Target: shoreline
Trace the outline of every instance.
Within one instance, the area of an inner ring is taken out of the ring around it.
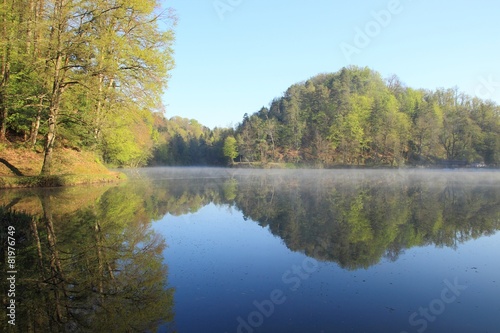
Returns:
[[[122,172],[113,172],[108,174],[68,174],[60,175],[38,176],[0,176],[0,189],[32,188],[43,188],[64,187],[84,185],[104,183],[112,183],[125,181],[128,177]]]
[[[366,170],[389,169],[395,170],[400,169],[415,169],[420,170],[427,169],[431,170],[435,169],[440,170],[498,170],[499,166],[475,166],[474,164],[460,165],[449,165],[445,163],[439,164],[419,165],[407,164],[399,166],[385,164],[365,165],[367,164],[353,165],[344,165],[340,164],[334,165],[314,164],[310,164],[274,162],[236,162],[231,165],[227,166],[228,168],[241,169],[300,169],[323,170]]]
[[[127,179],[125,174],[117,170],[110,170],[101,162],[96,154],[92,152],[78,151],[66,148],[59,148],[54,151],[53,169],[51,175],[40,175],[40,171],[43,163],[43,153],[27,148],[15,148],[11,145],[0,150],[0,189],[31,188],[46,188],[117,182]]]

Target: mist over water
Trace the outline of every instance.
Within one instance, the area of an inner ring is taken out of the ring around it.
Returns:
[[[447,181],[458,181],[465,184],[490,185],[500,185],[500,171],[492,169],[397,169],[254,169],[236,168],[232,169],[224,168],[198,167],[153,167],[124,171],[132,179],[139,179],[148,178],[153,180],[172,179],[236,178],[262,177],[269,179],[295,179],[304,184],[308,182],[314,183],[315,181],[329,179],[333,181],[344,181],[376,183],[381,182],[422,182],[431,183]]]
[[[196,215],[164,217],[155,227],[171,243],[170,262],[172,283],[177,289],[177,324],[189,331],[205,330],[231,332],[335,332],[418,332],[424,330],[430,332],[474,332],[496,328],[496,314],[500,309],[496,297],[500,296],[497,286],[498,270],[494,253],[499,250],[500,208],[500,174],[494,170],[421,170],[415,169],[361,170],[272,170],[184,168],[159,169],[143,170],[161,188],[162,181],[181,198],[187,193],[196,193],[212,203],[196,210]],[[467,289],[444,311],[441,319],[431,314],[432,322],[418,312],[439,301],[440,294],[448,282],[465,283]],[[275,304],[275,310],[268,319],[262,311],[262,326],[259,321],[256,304],[266,304],[275,288],[283,292],[287,300],[284,304]],[[198,307],[209,317],[201,322],[192,323],[192,306]],[[312,260],[318,268],[310,274],[296,268]],[[193,286],[202,290],[194,293]],[[480,315],[484,320],[475,320]]]
[[[148,168],[126,171],[130,180],[122,184],[39,190],[7,190],[0,192],[0,205],[37,217],[34,224],[29,217],[17,227],[23,241],[19,246],[19,284],[18,333],[29,327],[47,327],[48,323],[57,331],[107,332],[122,331],[132,324],[144,331],[156,329],[160,332],[432,332],[495,332],[500,311],[500,274],[497,255],[500,249],[500,173],[494,170],[476,169],[454,170],[405,169],[351,170],[266,170],[207,168]],[[130,316],[125,314],[137,307],[150,310]],[[46,284],[47,272],[51,271],[54,284]],[[429,309],[429,318],[419,309]],[[50,314],[59,311],[59,320]],[[49,309],[45,313],[34,309]]]

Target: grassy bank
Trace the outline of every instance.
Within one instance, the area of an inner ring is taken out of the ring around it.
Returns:
[[[120,181],[127,178],[123,173],[109,171],[97,158],[94,154],[90,152],[76,151],[71,149],[61,148],[54,151],[52,176],[39,176],[43,161],[43,153],[29,149],[4,146],[0,148],[0,188],[54,187],[79,185],[83,184],[104,183]]]

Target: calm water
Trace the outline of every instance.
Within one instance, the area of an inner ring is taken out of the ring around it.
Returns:
[[[16,226],[16,326],[9,325],[4,314],[1,329],[6,332],[140,332],[152,331],[188,333],[366,332],[374,333],[453,332],[487,333],[500,332],[500,232],[500,171],[339,171],[297,171],[159,168],[128,171],[131,181],[118,185],[68,188],[64,189],[0,191],[0,204],[34,217],[16,217],[15,222],[7,222],[4,208],[2,227]],[[6,279],[2,279],[3,290],[9,289]],[[2,264],[6,261],[5,251],[1,251]],[[2,231],[2,245],[6,237]]]

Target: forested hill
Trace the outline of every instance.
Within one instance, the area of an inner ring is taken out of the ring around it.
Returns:
[[[223,154],[223,143],[226,136],[234,134],[232,129],[208,129],[195,120],[176,117],[166,118],[161,100],[174,62],[173,55],[174,32],[176,20],[175,14],[170,8],[162,8],[160,0],[110,0],[88,1],[66,0],[3,0],[0,5],[0,158],[11,164],[17,162],[23,165],[12,165],[19,168],[43,165],[39,170],[31,170],[30,175],[38,174],[48,175],[62,169],[57,164],[68,158],[68,151],[87,151],[79,155],[91,164],[98,160],[109,166],[137,167],[149,164],[162,165],[225,165],[229,161]],[[36,162],[8,158],[16,155],[31,156]],[[0,162],[7,175],[12,175]]]
[[[100,161],[113,166],[176,165],[220,165],[238,162],[273,163],[290,163],[322,167],[359,165],[370,166],[431,165],[462,166],[473,163],[492,166],[500,166],[500,108],[496,103],[468,96],[455,89],[422,90],[406,87],[395,76],[385,80],[376,72],[367,68],[349,67],[332,74],[322,74],[288,88],[284,94],[252,115],[246,115],[236,129],[208,129],[196,121],[177,117],[165,118],[161,101],[172,68],[175,16],[168,9],[160,7],[160,0],[110,0],[88,1],[64,0],[3,0],[0,4],[0,158],[5,158],[19,149],[34,150],[42,161],[41,174],[48,175],[58,167],[51,162],[65,159],[51,157],[58,148],[61,156],[70,149],[91,151]]]
[[[0,7],[0,149],[33,149],[43,154],[42,174],[50,174],[54,168],[52,155],[54,150],[61,147],[92,151],[106,162],[117,165],[144,165],[151,156],[156,137],[154,126],[154,112],[162,109],[161,99],[170,71],[174,66],[172,46],[174,39],[175,17],[168,8],[161,8],[159,0],[110,0],[88,1],[64,0],[3,0]]]
[[[418,165],[464,165],[475,162],[492,166],[500,164],[500,107],[493,102],[467,96],[456,89],[418,90],[407,87],[395,76],[385,80],[376,72],[367,68],[348,67],[332,74],[321,74],[301,83],[295,84],[288,88],[282,97],[274,99],[269,107],[265,107],[250,116],[246,115],[236,131],[233,153],[240,161],[283,162],[302,163],[327,166],[340,165],[384,165],[399,166],[407,164]]]
[[[272,163],[290,163],[317,167],[350,166],[452,165],[463,166],[473,163],[495,166],[500,165],[500,107],[494,103],[467,96],[456,89],[418,90],[406,87],[395,77],[384,80],[379,73],[367,68],[350,67],[331,74],[322,74],[288,88],[284,94],[252,115],[246,115],[236,128],[208,128],[193,120],[178,117],[166,118],[162,112],[161,98],[173,65],[173,49],[175,18],[167,9],[161,9],[159,0],[112,0],[89,1],[59,0],[5,0],[0,5],[0,158],[11,164],[6,158],[21,149],[38,152],[42,174],[49,174],[58,168],[52,164],[65,160],[68,150],[92,152],[80,155],[114,166],[177,165],[224,165],[243,162],[261,165]]]

